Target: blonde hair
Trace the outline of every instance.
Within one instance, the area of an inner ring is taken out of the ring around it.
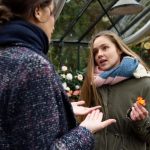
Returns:
[[[92,38],[90,42],[90,52],[88,61],[87,70],[87,71],[82,88],[81,89],[81,99],[85,100],[86,104],[87,107],[94,105],[101,105],[103,108],[103,102],[102,104],[101,96],[96,87],[93,83],[92,85],[93,80],[94,70],[95,63],[94,62],[93,48],[93,44],[96,38],[101,37],[99,36],[104,36],[111,40],[122,53],[122,57],[125,56],[130,56],[135,58],[138,59],[141,64],[148,70],[149,70],[147,66],[138,55],[129,48],[118,35],[110,31],[103,31],[101,32],[100,32],[94,36]],[[103,110],[101,111],[106,111],[104,110]]]

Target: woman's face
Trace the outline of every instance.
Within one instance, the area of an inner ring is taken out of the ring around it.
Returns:
[[[54,13],[54,7],[53,3],[48,6],[43,8],[37,8],[36,13],[35,11],[36,15],[36,19],[38,20],[36,23],[36,25],[40,27],[45,33],[47,36],[50,42],[51,38],[51,36],[54,30],[54,26],[55,22],[53,11]]]
[[[116,47],[116,46],[108,37],[104,36],[101,36],[96,38],[93,44],[93,53],[95,53],[95,57],[94,59],[96,63],[96,64],[99,68],[101,70],[105,71],[111,69],[119,64],[120,64],[120,57],[121,53]]]
[[[45,14],[48,19],[46,23],[45,22],[45,26],[44,30],[47,35],[49,39],[49,42],[51,40],[51,36],[54,30],[54,26],[55,22],[53,11],[54,13],[54,5],[51,4],[48,8],[45,8]]]

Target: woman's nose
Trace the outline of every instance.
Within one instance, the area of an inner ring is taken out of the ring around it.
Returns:
[[[97,54],[98,58],[101,58],[103,56],[103,52],[99,50]]]

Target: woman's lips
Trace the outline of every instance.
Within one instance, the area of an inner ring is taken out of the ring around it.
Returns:
[[[106,63],[108,61],[106,60],[101,60],[98,62],[102,65]]]

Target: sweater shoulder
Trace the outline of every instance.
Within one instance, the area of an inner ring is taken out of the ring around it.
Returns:
[[[41,55],[27,48],[21,47],[14,47],[10,48],[2,49],[0,51],[0,60],[1,58],[0,65],[0,76],[4,77],[3,78],[2,80],[4,81],[7,86],[7,83],[14,83],[17,81],[25,81],[28,79],[45,78],[49,78],[49,79],[56,74],[53,66],[50,62]]]
[[[14,68],[13,67],[14,71],[16,66],[17,70],[19,66],[20,69],[20,67],[24,67],[29,69],[34,68],[40,69],[41,67],[48,66],[50,67],[52,64],[41,55],[27,48],[23,47],[19,47],[15,46],[17,47],[11,47],[4,49],[3,48],[0,52],[0,57],[3,62],[4,63],[0,65],[8,65],[8,63],[10,67],[13,66]]]

